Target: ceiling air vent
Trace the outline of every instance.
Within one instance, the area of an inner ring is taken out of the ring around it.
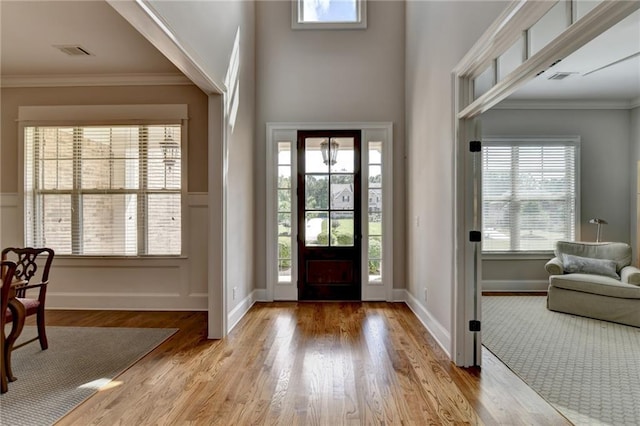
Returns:
[[[54,45],[53,47],[70,56],[94,56],[89,51],[81,46],[77,45]]]
[[[547,78],[550,80],[562,80],[568,77],[573,74],[576,74],[573,72],[557,72]]]

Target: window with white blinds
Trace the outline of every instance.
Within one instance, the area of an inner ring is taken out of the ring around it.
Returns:
[[[579,138],[574,137],[565,139],[495,139],[483,140],[482,155],[482,227],[483,231],[482,248],[484,252],[520,252],[553,250],[555,242],[559,240],[575,240],[578,216],[579,196],[578,186],[579,178]]]
[[[58,254],[77,255],[115,255],[120,256],[181,255],[181,237],[182,145],[180,124],[131,124],[125,125],[42,126],[24,126],[25,237],[27,246],[50,246]]]

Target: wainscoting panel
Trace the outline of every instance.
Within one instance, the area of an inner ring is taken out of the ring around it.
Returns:
[[[171,257],[163,258],[88,257],[84,258],[61,256],[55,257],[50,276],[50,283],[47,295],[47,308],[52,309],[160,310],[207,310],[207,193],[189,193],[187,199],[185,218],[188,222],[185,238],[185,256],[176,258]],[[18,204],[18,194],[0,194],[0,246],[23,246],[22,223]]]

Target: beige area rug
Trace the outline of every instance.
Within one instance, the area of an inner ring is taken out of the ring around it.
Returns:
[[[532,388],[576,425],[640,425],[640,328],[632,327],[546,310],[546,296],[483,296],[482,301],[483,322],[482,340],[485,347],[493,353]]]
[[[177,329],[123,328],[103,327],[47,327],[49,349],[42,351],[38,343],[34,342],[14,351],[12,357],[13,371],[18,380],[9,384],[9,392],[0,395],[0,425],[25,426],[51,425],[163,342],[175,333]],[[25,327],[20,339],[24,339],[36,335],[35,327]]]

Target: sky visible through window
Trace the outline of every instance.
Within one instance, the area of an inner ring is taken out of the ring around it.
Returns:
[[[356,0],[300,0],[303,8],[303,22],[358,22],[358,17]]]

